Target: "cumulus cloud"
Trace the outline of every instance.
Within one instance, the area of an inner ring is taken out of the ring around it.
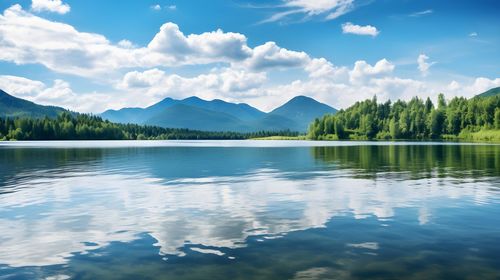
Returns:
[[[102,78],[114,74],[117,69],[138,67],[145,68],[216,63],[238,64],[256,69],[288,67],[295,67],[305,65],[309,59],[307,53],[292,51],[282,48],[271,42],[252,48],[247,45],[247,38],[243,34],[223,31],[219,29],[215,31],[198,34],[185,35],[176,24],[170,22],[162,25],[159,31],[152,39],[146,47],[137,47],[126,39],[114,44],[100,34],[81,32],[70,25],[41,18],[23,10],[20,5],[14,5],[4,11],[0,18],[0,60],[12,62],[19,64],[37,63],[57,72],[81,76]]]
[[[260,87],[267,80],[267,76],[264,72],[256,73],[250,73],[243,70],[235,70],[227,69],[220,74],[220,79],[221,83],[220,87],[221,91],[226,93],[243,92]]]
[[[200,34],[193,34],[186,36],[180,31],[178,25],[170,22],[161,26],[160,30],[148,45],[148,49],[152,51],[167,55],[173,55],[179,60],[184,61],[190,58],[209,61],[214,59],[225,60],[241,60],[251,56],[251,50],[246,43],[247,39],[244,35],[230,32],[226,33],[219,29],[213,32],[207,32]]]
[[[87,76],[97,73],[105,73],[115,68],[120,64],[130,64],[131,59],[129,50],[113,45],[102,35],[91,33],[79,32],[71,26],[63,23],[53,22],[33,15],[23,10],[20,5],[14,5],[4,11],[0,18],[0,60],[9,61],[18,64],[36,63],[41,64],[52,70],[59,72]]]
[[[353,24],[349,22],[342,24],[342,30],[344,34],[345,34],[366,35],[374,37],[378,35],[380,33],[379,32],[376,27],[370,25],[362,26]]]
[[[476,77],[478,78],[466,79],[465,81],[459,82],[455,80],[452,81],[448,84],[442,87],[441,88],[441,92],[444,92],[448,98],[456,96],[462,96],[468,98],[474,97],[476,95],[484,92],[492,88],[500,87],[500,78],[491,79],[484,77]]]
[[[240,69],[225,68],[223,69],[213,69],[209,74],[203,74],[193,77],[185,77],[175,74],[170,75],[161,70],[154,68],[143,72],[137,71],[133,71],[126,73],[121,81],[117,84],[117,88],[123,90],[133,92],[140,88],[145,95],[158,101],[159,100],[166,97],[183,98],[194,95],[207,99],[222,98],[230,99],[236,97],[239,92],[245,95],[252,94],[251,91],[262,86],[267,79],[265,72],[250,72]]]
[[[65,14],[69,12],[70,11],[70,7],[69,5],[64,3],[60,0],[32,0],[31,9],[36,12],[46,11],[53,12],[61,14]]]
[[[133,48],[135,47],[133,43],[131,41],[124,39],[118,42],[118,46],[122,47],[123,48]]]
[[[420,54],[417,59],[418,66],[418,70],[420,71],[423,76],[427,76],[428,73],[431,66],[435,64],[437,62],[428,62],[426,61],[430,58],[428,56],[424,54]]]
[[[379,77],[390,74],[395,69],[395,65],[391,63],[385,58],[380,60],[373,66],[369,64],[364,60],[356,61],[353,68],[349,73],[349,78],[351,83],[356,84],[364,82],[368,79],[372,78]]]
[[[394,73],[395,65],[384,58],[372,64],[362,60],[357,61],[351,66],[338,66],[324,58],[314,58],[304,52],[286,49],[271,41],[254,47],[248,46],[246,35],[218,30],[196,34],[184,34],[175,23],[165,23],[147,46],[137,46],[125,39],[114,44],[100,34],[80,32],[70,25],[44,19],[24,10],[17,4],[0,14],[0,60],[22,64],[40,64],[55,72],[66,73],[87,77],[91,82],[98,81],[111,87],[110,92],[76,93],[68,82],[57,79],[50,86],[42,82],[14,76],[0,76],[0,88],[17,96],[44,104],[56,105],[83,112],[100,112],[109,108],[148,106],[166,97],[183,98],[194,95],[207,99],[217,98],[235,102],[246,102],[264,110],[270,110],[297,95],[306,95],[340,108],[346,107],[358,100],[369,98],[376,94],[380,100],[402,98],[435,96],[440,92],[453,96],[458,95],[471,96],[495,86],[500,86],[500,79],[477,78],[433,83],[401,78]],[[175,73],[177,65],[213,65],[217,67],[193,76],[182,76]],[[422,53],[417,60],[421,72],[425,74],[433,64],[426,55]],[[323,10],[319,0],[308,7],[312,14],[328,14],[329,10]],[[279,71],[280,79],[267,79]]]
[[[165,72],[155,68],[156,69],[152,69],[142,72],[138,71],[134,71],[126,73],[119,85],[119,88],[128,89],[139,88],[143,88],[148,87],[159,84],[159,82],[165,77]]]
[[[472,97],[476,95],[484,92],[492,88],[499,87],[500,87],[500,78],[491,79],[483,77],[479,77],[479,78],[474,79],[474,81],[470,84],[463,86],[457,87],[456,86],[455,91],[450,92],[457,96],[459,96]]]
[[[336,67],[329,61],[324,58],[313,58],[304,69],[309,73],[309,77],[315,79],[341,80],[345,79],[348,75],[348,71],[347,67]]]
[[[152,9],[156,11],[159,11],[163,8],[158,4],[154,4],[156,5],[152,5],[151,8]]]
[[[270,68],[286,68],[304,66],[309,62],[310,58],[305,52],[300,52],[292,51],[282,48],[278,46],[273,42],[268,42],[253,49],[252,55],[245,63],[252,69],[260,70]]]
[[[10,94],[12,94],[23,98],[35,95],[41,91],[45,88],[45,84],[39,81],[32,80],[22,77],[7,75],[0,75],[0,88]]]
[[[453,81],[449,83],[447,87],[446,87],[448,91],[454,92],[460,89],[461,87],[460,83],[456,82],[458,81],[453,80]]]
[[[80,112],[98,112],[108,107],[106,106],[113,105],[111,95],[97,93],[79,94],[75,93],[68,82],[58,79],[54,80],[53,84],[50,87],[41,81],[33,80],[23,77],[7,75],[0,75],[0,88],[8,93],[8,94],[44,105],[53,105]]]
[[[318,60],[310,65],[323,65],[319,68],[328,69],[326,77],[334,77],[330,79],[321,75],[313,76],[309,75],[309,79],[297,80],[285,85],[279,85],[268,89],[266,95],[259,98],[258,102],[261,108],[270,109],[297,95],[307,95],[338,108],[344,108],[351,105],[357,101],[373,97],[373,95],[379,96],[381,100],[392,98],[401,94],[401,88],[406,96],[411,93],[418,94],[420,89],[416,83],[412,84],[412,80],[404,81],[400,79],[389,76],[395,67],[384,58],[374,65],[371,65],[364,61],[357,61],[351,70],[344,67],[328,67]],[[338,74],[332,76],[332,73]]]
[[[353,10],[354,8],[354,0],[284,0],[284,4],[276,8],[285,9],[285,10],[274,14],[270,17],[260,22],[261,23],[276,22],[285,19],[290,16],[295,15],[303,15],[307,19],[316,16],[322,16],[326,20],[333,20]]]

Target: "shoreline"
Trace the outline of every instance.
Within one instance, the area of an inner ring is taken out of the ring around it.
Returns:
[[[324,147],[371,146],[465,146],[500,146],[500,143],[488,142],[428,141],[326,141],[304,140],[198,140],[93,140],[89,141],[71,140],[51,140],[49,141],[0,141],[0,149],[16,149],[21,148],[36,149],[40,148],[55,149],[72,149],[113,148],[171,148],[182,147],[205,148],[286,148],[303,147],[307,148]]]

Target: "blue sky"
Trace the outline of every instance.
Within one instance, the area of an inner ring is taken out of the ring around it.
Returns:
[[[77,1],[43,0],[25,1],[3,0],[0,5],[0,87],[14,95],[41,103],[57,105],[80,111],[97,113],[109,108],[147,106],[166,97],[182,98],[195,95],[208,99],[218,98],[235,102],[245,102],[267,111],[296,95],[307,95],[339,108],[348,106],[357,100],[377,95],[381,100],[388,99],[435,96],[442,91],[449,97],[460,95],[468,97],[494,86],[500,86],[500,16],[500,2],[492,0],[469,1],[393,0],[355,0],[201,1]]]

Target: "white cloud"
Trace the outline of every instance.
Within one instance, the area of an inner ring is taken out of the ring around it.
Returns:
[[[312,15],[316,15],[331,11],[339,8],[343,6],[347,6],[352,5],[353,1],[339,0],[289,0],[285,2],[285,6],[302,9],[305,12]]]
[[[260,22],[261,23],[274,22],[282,20],[292,15],[297,14],[305,15],[308,18],[315,16],[323,15],[324,19],[329,20],[333,20],[353,10],[354,6],[354,0],[284,0],[284,4],[277,8],[285,8],[287,10],[276,13],[267,19]]]
[[[271,238],[279,238],[291,232],[323,227],[335,217],[353,216],[357,218],[380,219],[381,224],[402,208],[420,209],[433,200],[451,204],[458,199],[487,203],[496,203],[495,197],[487,196],[495,186],[492,181],[464,181],[461,186],[445,187],[440,184],[440,178],[416,178],[407,172],[397,173],[402,180],[411,180],[415,186],[432,185],[437,187],[418,187],[403,189],[399,187],[400,181],[388,181],[383,178],[366,179],[343,175],[342,171],[319,172],[298,180],[282,176],[276,176],[276,172],[257,172],[242,176],[236,181],[219,176],[196,178],[183,177],[171,180],[167,188],[153,169],[145,178],[116,172],[87,172],[73,176],[27,176],[23,186],[43,186],[43,191],[35,192],[29,187],[19,188],[15,195],[1,195],[0,203],[7,213],[24,213],[43,204],[50,215],[1,215],[0,220],[2,231],[2,251],[0,262],[11,267],[67,265],[76,251],[84,254],[93,250],[108,252],[106,246],[113,241],[130,242],[143,238],[139,233],[147,232],[155,241],[156,247],[160,254],[182,255],[190,250],[186,250],[187,239],[191,244],[202,244],[209,247],[223,247],[225,252],[232,248],[241,248],[250,237],[259,235]],[[422,213],[413,211],[407,218],[414,221],[420,220]],[[264,160],[267,152],[260,149],[255,152],[255,158]],[[275,215],[289,211],[290,205],[294,205],[294,215]],[[360,246],[375,248],[375,244],[364,243]],[[77,228],[67,227],[68,223],[79,224]],[[176,158],[167,158],[168,163],[175,163]],[[108,182],[105,192],[102,188],[102,182]],[[86,190],[86,199],[82,199],[82,189]],[[303,186],[316,186],[309,189]]]
[[[263,72],[250,72],[240,69],[222,68],[224,69],[213,69],[209,74],[203,74],[193,77],[183,77],[176,74],[169,75],[163,71],[155,68],[143,72],[135,71],[126,73],[121,81],[117,84],[117,88],[135,94],[139,89],[144,94],[149,97],[148,103],[158,101],[166,97],[183,98],[194,95],[204,98],[209,99],[221,98],[230,99],[237,97],[239,92],[245,95],[253,95],[252,90],[260,87],[267,81],[267,75]]]
[[[235,70],[227,69],[220,74],[221,85],[220,87],[221,91],[229,94],[237,92],[244,92],[256,88],[260,87],[267,79],[266,74],[262,72],[258,73],[250,73],[243,70]]]
[[[111,95],[99,93],[78,94],[74,92],[68,82],[58,79],[54,80],[53,85],[49,86],[42,82],[22,77],[6,75],[0,75],[0,88],[9,94],[21,98],[43,105],[53,105],[80,112],[99,112],[105,109],[109,106],[118,105],[112,103],[113,99]]]
[[[326,18],[328,20],[332,20],[337,18],[352,11],[354,9],[353,0],[349,1],[337,1],[342,4],[340,4],[337,9],[327,15]]]
[[[475,79],[473,83],[470,85],[465,87],[463,91],[458,93],[458,95],[463,95],[469,97],[482,93],[492,88],[499,87],[500,87],[500,78],[490,79],[484,77],[480,77]]]
[[[135,71],[130,72],[126,73],[121,82],[119,88],[127,89],[138,88],[143,88],[150,87],[159,83],[165,76],[165,72],[155,68],[155,69],[148,70],[143,72]]]
[[[342,24],[342,30],[344,34],[369,35],[368,36],[376,37],[379,33],[379,32],[376,27],[370,25],[362,26],[353,24],[349,22],[346,23]]]
[[[427,76],[428,73],[431,66],[435,64],[437,62],[428,62],[426,61],[430,58],[428,56],[424,54],[420,54],[417,59],[418,67],[419,70],[423,76]]]
[[[156,5],[152,5],[151,8],[152,9],[155,11],[160,11],[164,8],[168,10],[173,11],[177,9],[177,6],[175,5],[168,5],[163,7],[159,4],[154,4]]]
[[[280,47],[273,42],[268,42],[253,49],[247,45],[247,39],[245,35],[239,33],[216,31],[185,35],[176,24],[170,22],[163,24],[158,32],[146,47],[138,47],[128,40],[122,40],[116,44],[112,44],[106,37],[93,33],[80,32],[70,25],[51,21],[41,18],[23,10],[20,5],[14,5],[4,11],[0,18],[0,60],[23,64],[34,63],[43,65],[53,71],[104,80],[108,80],[119,74],[119,70],[125,68],[147,68],[218,63],[224,63],[259,71],[271,68],[287,68],[302,67],[308,64],[311,58],[304,52],[293,51]]]
[[[441,92],[444,92],[447,96],[449,98],[456,96],[462,96],[468,98],[474,97],[476,95],[484,92],[492,88],[500,87],[500,78],[491,79],[484,77],[477,77],[479,78],[469,79],[466,81],[460,83],[454,80],[447,85],[441,88]]]
[[[253,50],[252,56],[245,62],[250,69],[254,69],[259,70],[273,68],[285,68],[305,66],[310,60],[309,56],[304,52],[300,52],[292,51],[282,48],[278,46],[273,42],[268,42],[264,44],[256,47]]]
[[[305,71],[309,72],[309,77],[318,79],[339,80],[346,79],[348,76],[348,71],[347,67],[336,67],[329,61],[324,58],[313,58],[305,68]]]
[[[421,98],[425,98],[428,96],[436,95],[422,82],[417,80],[411,79],[405,79],[397,77],[384,77],[382,78],[376,78],[369,81],[370,88],[373,88],[373,94],[375,94],[379,97],[380,101],[390,100],[388,99],[395,100],[400,99],[407,100],[415,96],[419,96]]]
[[[33,15],[23,10],[20,5],[14,5],[4,11],[0,17],[0,60],[13,62],[17,64],[39,63],[54,71],[74,74],[82,76],[87,76],[106,73],[120,65],[131,65],[132,58],[129,50],[111,44],[104,36],[92,33],[79,32],[69,25],[63,23],[53,22]]]
[[[461,85],[456,81],[454,80],[448,84],[447,89],[449,91],[454,92],[460,89]]]
[[[69,83],[63,80],[57,79],[53,83],[52,87],[48,87],[40,92],[40,93],[33,98],[33,100],[40,104],[47,104],[45,105],[54,104],[60,104],[64,107],[68,102],[73,104],[73,100],[78,96],[73,92]]]
[[[419,17],[432,14],[434,11],[432,9],[428,9],[426,10],[425,10],[417,12],[410,14],[410,17]]]
[[[476,32],[472,32],[467,36],[475,38],[476,37],[478,36],[478,33]]]
[[[8,93],[24,98],[32,96],[41,91],[45,88],[45,84],[39,81],[32,80],[22,77],[7,75],[0,75],[0,89],[1,89]]]
[[[147,46],[137,46],[125,39],[115,44],[99,34],[80,32],[70,25],[46,20],[24,10],[17,4],[0,14],[0,60],[22,64],[40,64],[56,72],[72,74],[87,77],[92,82],[96,82],[113,87],[110,92],[97,92],[76,93],[66,81],[56,79],[53,85],[14,76],[0,76],[0,88],[17,96],[41,103],[60,106],[83,112],[100,112],[109,108],[133,107],[150,105],[166,97],[183,98],[194,95],[207,99],[218,98],[233,102],[246,102],[264,110],[270,110],[297,95],[306,95],[340,108],[351,105],[356,101],[378,95],[380,100],[429,96],[436,96],[438,92],[443,92],[449,96],[471,96],[500,84],[500,78],[461,79],[457,81],[435,82],[399,78],[394,72],[395,65],[384,58],[372,65],[362,60],[356,61],[352,67],[338,66],[324,58],[315,58],[304,52],[285,49],[272,41],[252,48],[248,46],[246,36],[239,33],[217,31],[185,35],[175,23],[165,23]],[[216,68],[203,72],[204,67],[196,68],[200,72],[193,76],[183,76],[175,74],[177,66],[215,64]],[[435,62],[428,62],[428,57],[423,53],[416,62],[424,75]],[[313,13],[326,14],[320,1],[307,7]]]
[[[31,9],[36,12],[46,11],[53,12],[61,14],[65,14],[69,12],[70,11],[70,7],[69,5],[64,3],[60,0],[32,0]]]
[[[209,61],[220,60],[224,61],[241,60],[250,56],[252,51],[246,44],[247,39],[244,35],[230,32],[226,33],[219,29],[212,32],[207,32],[200,34],[191,34],[186,36],[181,32],[176,24],[170,22],[163,25],[149,44],[148,49],[155,52],[166,55],[172,55],[181,61],[185,61],[189,59],[197,59],[200,61]]]
[[[126,48],[130,49],[135,47],[135,45],[130,41],[125,39],[118,41],[118,46],[123,47],[121,48]]]
[[[114,70],[122,68],[136,67],[173,66],[185,64],[202,64],[218,62],[231,62],[244,60],[252,55],[252,49],[247,46],[245,35],[237,33],[226,33],[221,30],[185,36],[174,23],[165,23],[147,47],[135,47],[129,40],[123,40],[115,45],[109,42],[104,36],[93,33],[80,32],[70,25],[43,19],[23,10],[20,5],[14,5],[4,11],[0,18],[0,60],[13,62],[17,64],[39,63],[54,71],[88,77],[97,77],[102,78],[114,74]]]
[[[349,78],[351,83],[355,84],[359,83],[364,82],[368,79],[372,78],[379,77],[392,73],[395,67],[394,64],[390,63],[386,58],[380,60],[373,66],[362,60],[355,62],[354,67],[349,73]]]

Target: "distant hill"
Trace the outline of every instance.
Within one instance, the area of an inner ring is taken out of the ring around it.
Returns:
[[[488,97],[498,95],[500,94],[500,87],[495,87],[497,88],[493,88],[487,91],[477,95],[474,97]]]
[[[216,131],[225,131],[248,132],[265,130],[270,131],[287,130],[305,132],[309,123],[317,117],[321,117],[326,113],[336,113],[335,109],[308,97],[302,96],[295,97],[282,106],[267,114],[245,103],[231,103],[217,99],[209,101],[194,96],[179,100],[168,98],[146,108],[124,108],[120,110],[108,110],[101,114],[102,117],[111,121],[121,123],[132,123],[154,125],[165,127],[194,129]]]
[[[271,115],[276,115],[288,118],[294,121],[297,125],[294,130],[299,131],[305,131],[312,120],[318,117],[322,117],[324,115],[328,113],[335,113],[338,111],[336,109],[323,103],[321,103],[312,98],[304,96],[296,96],[281,106],[275,109],[268,114]]]
[[[247,104],[241,103],[237,104],[231,103],[216,99],[211,101],[204,100],[194,96],[181,100],[177,100],[170,98],[166,98],[159,102],[146,108],[125,108],[118,110],[107,110],[101,114],[102,117],[111,121],[121,123],[135,123],[144,124],[153,118],[157,119],[156,115],[173,106],[180,104],[198,108],[231,115],[236,117],[243,121],[252,121],[262,117],[266,114],[265,113]],[[181,107],[185,109],[189,107]]]
[[[169,128],[185,128],[194,130],[213,131],[251,132],[260,131],[281,131],[286,130],[302,132],[306,131],[309,123],[316,118],[322,116],[326,113],[335,113],[335,109],[306,96],[297,96],[268,114],[244,103],[232,103],[217,99],[209,101],[194,96],[181,100],[167,98],[146,108],[125,108],[118,110],[108,110],[101,114],[101,117],[112,122],[154,125]],[[9,95],[4,91],[0,90],[0,117],[55,117],[66,110],[60,107],[39,105],[29,101]]]
[[[10,95],[4,91],[0,89],[0,117],[30,117],[39,118],[47,116],[50,117],[56,117],[60,113],[66,111],[65,109],[59,107],[38,105],[38,104]]]
[[[212,131],[248,131],[250,129],[242,125],[242,121],[234,116],[225,113],[208,110],[193,106],[182,104],[176,104],[151,117],[145,122],[146,124],[169,128],[187,128],[195,130]]]
[[[215,99],[211,101],[207,101],[194,96],[180,101],[179,103],[196,107],[213,111],[218,112],[224,113],[235,116],[241,120],[246,121],[251,121],[263,117],[265,113],[247,104],[243,103],[230,103],[219,99]]]

